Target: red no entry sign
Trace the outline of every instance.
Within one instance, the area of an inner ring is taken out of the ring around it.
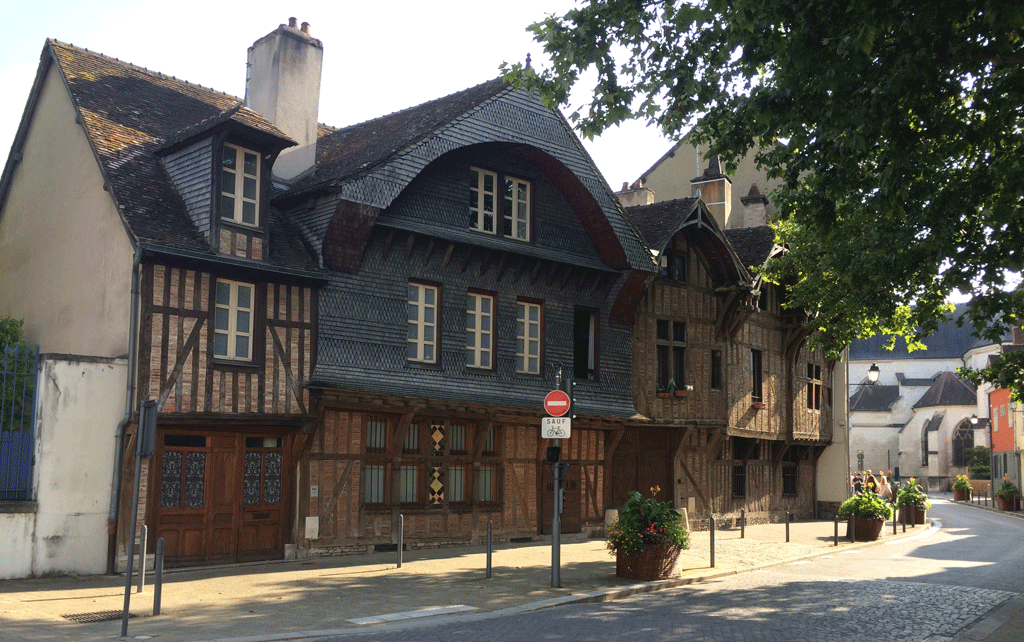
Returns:
[[[544,408],[547,413],[552,416],[559,417],[564,415],[568,412],[570,404],[569,396],[563,391],[559,390],[555,390],[548,393],[544,400]]]

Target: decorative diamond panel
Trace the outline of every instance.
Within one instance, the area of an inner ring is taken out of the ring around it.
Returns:
[[[445,428],[443,424],[435,424],[431,426],[431,455],[436,456],[443,456],[445,453]]]
[[[444,470],[442,466],[435,466],[431,468],[428,496],[428,500],[431,505],[438,506],[442,505],[444,501]]]

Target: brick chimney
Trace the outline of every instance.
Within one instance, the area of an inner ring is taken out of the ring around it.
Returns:
[[[767,224],[767,211],[768,199],[760,193],[756,183],[754,183],[746,196],[741,197],[741,201],[744,207],[742,227],[747,227],[762,226]]]
[[[639,179],[631,185],[625,182],[623,182],[621,191],[615,193],[622,206],[627,207],[642,205],[648,205],[654,203],[654,192],[648,188],[644,186],[642,179]]]
[[[732,202],[731,179],[721,171],[719,158],[717,155],[710,158],[708,167],[701,176],[691,179],[691,195],[699,195],[715,218],[721,228],[738,227],[730,224]]]
[[[248,50],[248,76],[246,86],[246,105],[266,118],[299,144],[282,152],[275,163],[273,170],[274,177],[289,183],[313,170],[315,163],[318,128],[318,112],[323,52],[323,43],[310,35],[309,24],[304,22],[300,29],[295,18],[290,18],[287,25],[283,24],[269,34],[256,41]]]

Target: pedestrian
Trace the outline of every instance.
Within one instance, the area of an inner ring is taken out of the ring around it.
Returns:
[[[865,491],[869,491],[877,493],[879,489],[878,481],[868,470],[868,474],[864,480],[863,486]]]
[[[853,480],[853,489],[854,493],[859,495],[862,491],[863,484],[863,480],[860,472],[858,471],[854,473]]]
[[[879,474],[879,485],[878,494],[884,499],[891,503],[892,503],[892,488],[887,478],[884,474]]]

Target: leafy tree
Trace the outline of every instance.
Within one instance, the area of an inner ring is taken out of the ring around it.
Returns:
[[[24,359],[15,359],[16,355],[24,355],[29,346],[22,338],[23,321],[6,315],[0,318],[0,431],[17,431],[29,429],[30,418],[24,414],[30,413],[35,385],[35,375]]]
[[[967,460],[967,464],[970,479],[980,479],[978,480],[990,479],[991,475],[991,449],[979,446],[965,449],[964,453]]]
[[[1016,0],[688,0],[593,0],[561,16],[550,16],[529,27],[553,61],[539,73],[506,64],[507,77],[526,89],[537,89],[551,105],[567,105],[574,85],[583,84],[589,102],[568,114],[581,133],[589,138],[626,119],[643,118],[670,137],[705,143],[729,165],[758,146],[760,168],[783,184],[772,196],[778,215],[772,226],[790,251],[767,266],[766,278],[791,285],[791,306],[804,309],[824,346],[834,355],[852,340],[881,333],[906,337],[913,348],[953,309],[946,299],[956,290],[973,293],[972,306],[959,323],[970,322],[978,334],[996,342],[1007,327],[1024,321],[1024,292],[1006,278],[1024,268],[1024,106],[1024,4]]]

